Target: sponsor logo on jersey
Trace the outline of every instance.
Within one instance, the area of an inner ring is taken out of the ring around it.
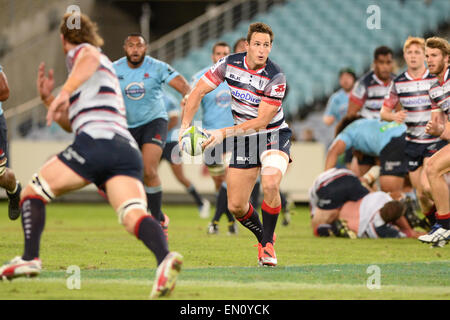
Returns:
[[[139,100],[143,98],[145,94],[144,82],[133,82],[129,84],[128,84],[125,89],[124,91],[127,97],[132,100]]]
[[[231,88],[230,89],[231,95],[237,99],[254,104],[259,104],[261,100],[260,97],[259,97],[255,95],[250,92],[242,90]]]
[[[216,105],[222,108],[229,108],[231,105],[231,98],[230,93],[228,89],[223,89],[225,90],[221,90],[216,94],[215,99]]]

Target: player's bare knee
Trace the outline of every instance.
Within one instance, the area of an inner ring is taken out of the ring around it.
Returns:
[[[439,173],[439,171],[437,167],[435,159],[434,160],[432,156],[428,161],[425,167],[426,176],[432,179],[437,177]]]
[[[277,179],[267,178],[266,180],[265,178],[262,184],[262,188],[264,195],[264,197],[271,197],[275,196],[279,194],[280,190],[279,184]]]
[[[228,209],[234,216],[239,217],[240,217],[246,214],[248,207],[247,208],[248,203],[238,203],[231,200],[231,202],[229,199],[228,204]]]

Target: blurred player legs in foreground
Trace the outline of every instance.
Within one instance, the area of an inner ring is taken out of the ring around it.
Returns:
[[[157,274],[150,297],[155,298],[171,293],[182,264],[182,256],[178,253],[169,251],[167,242],[160,224],[148,214],[145,193],[141,182],[142,172],[142,159],[136,143],[127,129],[125,111],[118,81],[111,62],[99,49],[103,44],[103,39],[97,34],[97,26],[85,15],[78,16],[81,20],[81,29],[68,29],[67,20],[73,16],[67,13],[62,20],[60,27],[61,39],[68,69],[70,74],[59,94],[55,98],[51,93],[54,86],[53,73],[45,76],[45,64],[41,64],[38,75],[38,89],[44,104],[48,107],[47,120],[48,125],[55,121],[68,132],[75,132],[75,142],[65,150],[48,161],[40,170],[21,194],[22,222],[25,240],[24,253],[0,268],[0,278],[7,279],[23,276],[38,276],[42,267],[39,255],[41,235],[45,226],[46,205],[56,197],[68,192],[76,190],[93,183],[105,191],[111,205],[118,215],[119,221],[129,233],[133,234],[146,245],[148,249],[154,253],[158,264]]]
[[[11,169],[7,167],[8,159],[8,146],[6,120],[3,113],[2,102],[6,101],[9,97],[9,88],[7,78],[0,65],[0,187],[4,188],[8,197],[8,215],[11,220],[15,220],[19,217],[21,212],[19,204],[20,198],[21,186],[20,182],[16,180],[14,173]]]

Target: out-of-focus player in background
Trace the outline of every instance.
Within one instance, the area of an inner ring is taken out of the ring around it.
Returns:
[[[207,230],[207,234],[217,234],[219,231],[219,221],[223,213],[228,217],[228,234],[237,234],[237,228],[234,217],[229,211],[227,205],[227,191],[226,178],[228,162],[226,158],[229,154],[231,150],[226,150],[226,140],[222,143],[217,145],[213,148],[206,149],[203,156],[205,165],[207,166],[209,173],[214,182],[217,195],[215,213]],[[234,121],[231,109],[231,98],[230,91],[226,83],[221,83],[217,88],[206,94],[201,101],[200,106],[202,124],[202,128],[208,130],[214,130],[232,126],[234,125]],[[211,58],[214,66],[220,59],[230,55],[230,46],[225,42],[218,42],[213,45]],[[196,73],[192,78],[192,88],[199,80],[211,67],[209,66]]]
[[[6,122],[2,107],[2,102],[6,101],[9,97],[10,93],[9,87],[6,75],[3,71],[1,64],[0,67],[0,187],[4,188],[8,197],[8,215],[11,220],[15,220],[19,217],[21,212],[19,204],[20,200],[20,194],[22,189],[19,181],[17,181],[14,172],[8,166],[8,156],[9,152]]]
[[[424,169],[431,156],[448,143],[442,140],[437,136],[433,136],[425,132],[425,126],[431,117],[431,102],[428,93],[429,88],[436,80],[435,75],[431,74],[425,65],[425,39],[414,37],[409,37],[404,44],[403,51],[405,61],[407,65],[407,70],[395,78],[392,83],[388,95],[386,95],[380,114],[381,118],[387,121],[394,121],[398,123],[403,123],[407,125],[405,153],[411,184],[415,188],[421,209],[425,216],[430,217],[434,222],[434,215],[436,211],[431,194],[429,183]]]
[[[374,52],[373,69],[361,77],[355,84],[350,94],[347,115],[354,115],[359,114],[365,118],[371,118],[380,119],[380,110],[383,104],[384,98],[389,91],[390,85],[395,76],[392,72],[394,67],[393,52],[391,48],[384,46],[379,46]],[[359,165],[359,170],[352,168],[360,176],[364,174],[374,165],[375,161],[373,157],[365,156],[358,161]]]
[[[129,233],[133,234],[147,246],[156,256],[158,267],[154,284],[150,297],[154,298],[169,294],[173,288],[182,263],[182,256],[178,253],[169,251],[167,242],[160,224],[147,213],[147,205],[144,189],[141,181],[143,165],[138,146],[127,128],[125,108],[118,80],[111,61],[99,51],[104,42],[97,32],[97,26],[85,15],[79,15],[81,28],[69,28],[68,20],[73,18],[72,14],[65,14],[60,25],[62,46],[65,54],[69,75],[59,94],[55,97],[51,94],[54,83],[45,74],[45,64],[41,64],[38,74],[38,89],[43,102],[48,107],[47,126],[56,121],[64,130],[75,133],[75,141],[62,152],[50,159],[40,170],[21,194],[22,222],[25,239],[24,253],[0,268],[0,277],[9,279],[22,276],[37,276],[41,271],[41,261],[39,257],[41,235],[45,226],[46,205],[56,197],[81,188],[93,183],[105,191],[110,204],[118,214],[119,221]]]
[[[210,202],[199,194],[194,185],[184,174],[183,166],[180,151],[178,144],[178,134],[180,119],[180,108],[174,96],[167,92],[164,92],[163,98],[168,117],[168,130],[166,142],[163,151],[161,159],[167,160],[174,175],[179,182],[185,187],[187,192],[191,195],[199,210],[199,216],[202,218],[209,218]]]
[[[242,224],[254,234],[258,241],[258,264],[264,266],[277,266],[277,259],[273,245],[274,241],[274,232],[281,207],[279,189],[282,178],[288,166],[289,160],[291,131],[285,121],[282,104],[286,88],[285,75],[277,65],[267,57],[272,49],[273,33],[269,25],[259,22],[250,24],[247,38],[246,53],[233,54],[218,61],[198,82],[189,96],[184,111],[181,128],[188,128],[203,96],[226,80],[230,88],[232,97],[232,111],[235,122],[235,126],[207,132],[211,135],[202,147],[212,147],[231,137],[233,153],[227,175],[228,197],[228,208]],[[249,201],[257,178],[260,174],[264,198],[262,208],[263,224]]]
[[[184,97],[189,93],[190,87],[186,79],[166,63],[146,55],[148,45],[142,34],[134,33],[126,37],[123,48],[126,56],[114,62],[114,67],[118,77],[125,102],[128,126],[131,133],[138,144],[143,156],[144,170],[144,185],[150,212],[162,225],[167,236],[169,217],[161,212],[162,200],[162,192],[161,181],[157,171],[167,136],[168,115],[164,107],[162,86],[165,82],[172,87]]]
[[[438,81],[433,84],[429,90],[429,94],[432,104],[432,117],[426,127],[426,132],[432,135],[439,136],[445,140],[450,140],[450,127],[449,123],[450,107],[450,70],[449,65],[450,47],[448,42],[444,39],[437,37],[427,39],[426,44],[425,53],[428,66],[431,73],[436,75]],[[426,243],[431,243],[435,246],[442,246],[446,244],[450,241],[450,204],[449,189],[444,177],[444,175],[450,171],[450,147],[448,144],[430,158],[425,169],[430,183],[432,195],[437,209],[435,216],[435,224],[430,232],[426,235],[419,237],[419,240]]]
[[[353,88],[356,78],[355,72],[350,68],[345,68],[340,70],[339,75],[339,81],[340,89],[331,95],[328,100],[326,108],[322,119],[324,123],[328,126],[330,126],[341,121],[342,118],[346,116],[349,102],[349,97],[350,93]]]

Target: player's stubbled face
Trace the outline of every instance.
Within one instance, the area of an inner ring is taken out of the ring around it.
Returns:
[[[394,66],[393,62],[393,58],[391,54],[386,54],[388,55],[379,55],[377,58],[374,62],[374,67],[376,75],[382,80],[385,81],[389,80]]]
[[[144,60],[147,48],[147,46],[145,42],[142,38],[143,37],[135,36],[130,36],[126,41],[124,45],[124,48],[128,62],[129,62],[134,65],[139,65]]]
[[[250,42],[247,49],[247,62],[251,68],[255,68],[257,69],[261,67],[266,63],[267,59],[272,47],[270,36],[269,34],[265,33],[254,32],[251,36]]]
[[[426,47],[425,52],[426,60],[428,68],[431,74],[437,75],[441,73],[445,66],[445,58],[442,54],[441,50],[437,48],[430,48]]]

